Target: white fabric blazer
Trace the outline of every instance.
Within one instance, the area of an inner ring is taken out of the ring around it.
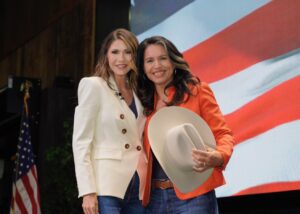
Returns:
[[[146,158],[142,143],[142,137],[145,121],[142,106],[135,93],[134,98],[138,114],[137,118],[125,102],[108,85],[101,77],[86,77],[80,81],[78,89],[78,105],[75,110],[73,136],[73,150],[77,183],[79,192],[79,197],[89,193],[97,193],[97,195],[106,195],[124,198],[124,196],[130,181],[139,164],[138,176],[144,176],[146,172]],[[115,82],[111,77],[109,81],[114,89],[117,89]],[[141,184],[139,189],[143,188],[143,184]]]

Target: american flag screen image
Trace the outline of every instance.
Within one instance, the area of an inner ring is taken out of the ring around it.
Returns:
[[[231,159],[224,172],[226,184],[216,189],[217,197],[276,192],[300,189],[300,24],[300,0],[273,1],[267,0],[238,1],[232,0],[164,0],[160,1],[150,0],[131,0],[130,23],[131,30],[138,36],[139,41],[151,36],[158,35],[164,36],[173,42],[183,54],[188,62],[193,73],[203,81],[208,82],[212,88],[228,124],[233,131],[236,141]]]

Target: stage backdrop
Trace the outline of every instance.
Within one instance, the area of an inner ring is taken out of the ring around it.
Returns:
[[[147,37],[155,35],[161,35],[171,40],[182,51],[192,70],[201,80],[209,83],[213,90],[223,113],[236,138],[236,142],[233,155],[224,173],[228,184],[217,189],[217,197],[285,191],[300,189],[300,25],[300,0],[273,1],[265,0],[238,1],[234,0],[160,0],[131,0],[130,24],[132,31],[137,34],[140,41]]]

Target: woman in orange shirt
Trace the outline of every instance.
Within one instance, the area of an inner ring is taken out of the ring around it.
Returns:
[[[189,66],[173,43],[163,37],[155,36],[146,39],[139,45],[138,52],[137,61],[139,73],[138,80],[138,92],[142,103],[144,107],[144,112],[147,117],[144,135],[144,145],[148,160],[146,185],[143,197],[143,205],[148,207],[145,209],[150,213],[218,213],[218,207],[214,189],[219,186],[226,184],[222,172],[225,168],[231,156],[234,143],[234,139],[231,131],[228,127],[216,101],[213,93],[207,83],[201,81],[191,73]],[[149,122],[154,113],[167,106],[177,106],[186,108],[194,112],[203,118],[210,128],[216,141],[216,149],[207,149],[206,151],[194,149],[191,155],[194,162],[193,170],[200,173],[209,169],[213,169],[211,176],[202,184],[193,191],[186,193],[182,193],[169,179],[157,160],[150,147],[148,136],[148,128]]]

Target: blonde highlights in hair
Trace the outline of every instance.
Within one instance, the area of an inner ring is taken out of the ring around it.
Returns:
[[[99,54],[97,62],[95,67],[94,76],[97,76],[102,77],[107,83],[112,71],[109,66],[107,55],[109,49],[112,43],[118,39],[124,42],[124,44],[128,47],[131,52],[132,56],[132,60],[130,64],[131,69],[130,70],[127,75],[129,85],[132,89],[136,91],[137,80],[138,70],[137,72],[136,61],[136,54],[138,46],[138,41],[135,35],[129,31],[125,29],[119,28],[110,33],[105,39],[102,44]]]

